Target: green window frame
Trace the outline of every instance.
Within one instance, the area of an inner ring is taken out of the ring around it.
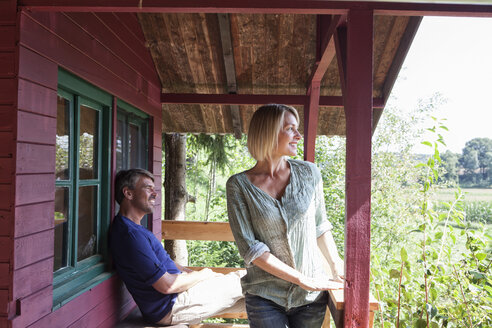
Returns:
[[[53,284],[53,309],[58,308],[112,275],[107,265],[108,261],[107,237],[110,221],[111,140],[112,96],[60,68],[58,78],[58,99],[64,103],[64,126],[69,133],[65,136],[66,156],[63,160],[66,167],[63,172],[57,172],[55,202],[55,229],[57,229],[57,219],[64,226],[62,234],[55,233],[55,254]],[[79,243],[80,233],[92,235],[83,248]],[[88,200],[92,211],[87,219],[83,211]],[[85,125],[90,125],[92,134],[80,130]],[[56,250],[57,240],[61,239],[62,250]],[[83,229],[79,229],[79,219],[85,225]],[[63,214],[57,211],[61,204]],[[58,137],[57,137],[57,164],[58,160]],[[83,200],[84,204],[80,207],[79,200]],[[85,168],[86,163],[90,169]],[[93,122],[92,126],[87,121]],[[63,202],[58,202],[63,197]],[[87,152],[88,148],[93,152]]]

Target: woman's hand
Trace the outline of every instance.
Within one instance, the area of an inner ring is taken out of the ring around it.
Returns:
[[[342,280],[338,281],[331,280],[326,278],[312,278],[303,276],[299,278],[298,285],[304,289],[310,291],[320,291],[338,289],[343,289],[344,287]]]

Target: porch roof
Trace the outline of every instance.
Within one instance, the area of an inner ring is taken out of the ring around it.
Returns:
[[[149,48],[162,84],[163,132],[222,133],[246,132],[250,118],[259,104],[275,102],[295,105],[300,112],[302,133],[303,121],[303,108],[307,100],[306,94],[315,71],[319,70],[320,62],[324,60],[326,72],[321,78],[319,119],[317,135],[345,135],[345,119],[338,63],[334,43],[324,45],[325,40],[320,40],[321,28],[329,29],[334,19],[339,19],[337,26],[344,25],[344,17],[305,14],[233,14],[191,13],[142,13],[138,15]],[[376,16],[374,27],[374,75],[373,92],[376,123],[379,118],[420,21],[420,17],[390,16]],[[323,46],[333,48],[325,50],[330,58],[322,59]]]

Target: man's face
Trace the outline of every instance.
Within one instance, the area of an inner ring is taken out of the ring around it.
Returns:
[[[149,214],[153,212],[153,208],[155,204],[156,195],[154,182],[149,178],[142,175],[137,181],[136,185],[134,190],[130,190],[131,192],[131,197],[130,202],[133,207],[138,210],[145,214]]]

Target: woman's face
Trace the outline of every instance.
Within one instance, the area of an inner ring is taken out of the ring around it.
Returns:
[[[293,156],[297,155],[297,144],[301,137],[301,136],[297,129],[298,127],[298,123],[295,116],[291,112],[286,112],[284,115],[283,125],[278,135],[278,143],[277,148],[274,153],[277,156]]]

